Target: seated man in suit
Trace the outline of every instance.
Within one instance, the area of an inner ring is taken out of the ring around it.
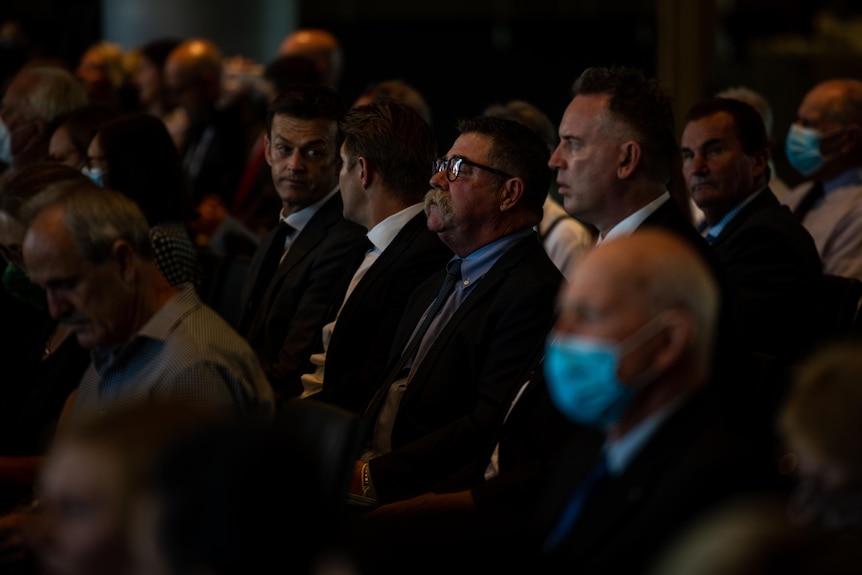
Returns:
[[[643,573],[661,548],[703,512],[732,496],[773,490],[779,484],[770,464],[729,421],[709,382],[713,360],[712,347],[719,305],[719,291],[708,269],[692,248],[663,230],[638,230],[629,237],[616,238],[601,245],[585,257],[572,283],[561,293],[558,319],[548,338],[545,354],[545,375],[553,403],[571,420],[603,432],[604,440],[582,434],[575,438],[549,479],[524,536],[536,536],[537,553],[524,556],[535,572]]]
[[[428,226],[455,254],[446,269],[415,288],[393,344],[386,380],[378,382],[376,394],[364,411],[369,421],[370,441],[355,474],[354,491],[389,501],[425,491],[449,472],[450,465],[433,457],[422,457],[424,450],[442,437],[451,438],[446,456],[459,463],[492,443],[496,419],[519,382],[519,376],[553,321],[555,295],[564,278],[543,249],[535,231],[550,182],[547,145],[532,130],[512,120],[484,116],[459,122],[460,133],[445,158],[437,159],[425,202]],[[445,275],[450,292],[437,291]]]
[[[668,189],[678,152],[675,133],[672,100],[656,79],[647,77],[639,69],[592,67],[584,71],[573,84],[573,96],[562,116],[559,126],[560,141],[550,158],[550,165],[557,173],[558,189],[567,212],[598,230],[597,244],[612,238],[627,235],[641,227],[658,227],[673,232],[692,245],[709,265],[716,277],[722,292],[726,289],[724,271],[716,255],[672,197]],[[737,345],[731,304],[723,298],[717,348],[722,357],[715,365],[735,380],[748,362],[743,362]]]
[[[344,218],[342,199],[338,185],[340,166],[339,152],[342,138],[338,125],[344,114],[344,107],[335,92],[326,86],[296,85],[282,92],[270,105],[267,116],[267,133],[265,139],[265,159],[272,169],[272,177],[282,204],[279,226],[269,232],[255,252],[241,297],[242,305],[238,328],[258,354],[279,400],[300,396],[303,390],[300,375],[313,369],[309,359],[328,319],[329,301],[340,296],[335,291],[338,279],[355,252],[364,246],[364,228]]]
[[[305,396],[312,395],[354,411],[360,411],[374,393],[374,384],[384,378],[389,352],[409,295],[416,286],[441,269],[452,256],[452,252],[427,226],[422,201],[427,190],[427,172],[437,153],[432,129],[412,107],[389,97],[349,110],[341,124],[344,140],[341,148],[342,168],[339,181],[344,205],[344,217],[368,229],[368,245],[345,270],[330,313],[332,320],[324,326],[322,336],[323,351],[310,356],[317,371],[302,375]]]
[[[703,213],[706,224],[706,237],[722,262],[735,303],[736,319],[746,344],[752,351],[793,361],[807,351],[813,341],[815,316],[822,274],[819,256],[811,235],[776,198],[769,187],[768,142],[762,117],[751,105],[736,99],[716,98],[698,103],[688,111],[681,146],[683,175],[694,201]]]

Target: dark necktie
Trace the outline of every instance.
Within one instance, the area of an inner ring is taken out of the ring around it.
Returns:
[[[713,244],[716,238],[712,233],[708,233],[705,235],[705,239],[709,244]]]
[[[255,284],[248,302],[243,324],[239,328],[240,333],[244,334],[255,314],[253,310],[257,308],[260,301],[276,271],[283,255],[287,238],[295,229],[283,220],[279,222],[274,236],[261,263],[260,270]]]
[[[587,499],[598,483],[609,475],[605,457],[602,455],[591,470],[589,474],[578,486],[570,497],[557,522],[545,541],[544,548],[545,552],[552,550],[560,544],[567,536],[576,522]]]
[[[392,383],[398,379],[403,369],[408,366],[415,355],[430,325],[451,293],[455,285],[460,279],[461,259],[455,259],[447,264],[447,273],[443,283],[419,326],[415,331],[407,346],[398,361],[390,372],[383,385],[378,388],[373,398],[366,408],[365,413],[366,417],[373,418]]]
[[[793,212],[799,222],[802,222],[804,218],[817,201],[824,196],[824,191],[822,183],[816,181],[808,192],[807,192]]]

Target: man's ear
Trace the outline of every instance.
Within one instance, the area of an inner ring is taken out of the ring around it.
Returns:
[[[264,136],[264,145],[265,159],[268,165],[272,166],[273,160],[272,162],[272,157],[270,149],[270,139],[269,134],[265,133]]]
[[[754,153],[751,157],[752,171],[752,176],[755,181],[763,174],[767,167],[769,156],[767,149],[763,149]]]
[[[356,159],[359,165],[360,173],[360,181],[363,189],[367,189],[371,184],[376,175],[375,166],[364,157],[360,156]]]
[[[665,336],[661,347],[656,351],[654,364],[659,370],[664,371],[678,363],[691,347],[696,335],[696,329],[694,318],[688,313],[680,309],[673,309],[663,312],[666,327],[664,331]]]
[[[513,177],[506,180],[506,181],[500,192],[500,211],[507,211],[513,209],[521,200],[524,194],[524,183],[522,179],[517,177]]]
[[[124,282],[128,284],[132,283],[137,276],[137,268],[135,264],[136,258],[135,251],[126,239],[116,239],[112,247],[112,256],[118,267],[119,273]]]
[[[633,140],[624,141],[620,146],[620,157],[617,172],[618,179],[628,179],[632,176],[642,160],[642,149],[640,144]]]

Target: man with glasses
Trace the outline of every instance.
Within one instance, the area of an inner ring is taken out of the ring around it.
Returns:
[[[365,409],[369,439],[355,473],[352,491],[382,501],[394,500],[422,492],[493,444],[493,434],[504,404],[520,382],[519,377],[553,322],[555,296],[564,280],[538,240],[534,227],[540,221],[551,174],[547,168],[548,148],[538,135],[516,121],[490,117],[459,121],[459,135],[445,157],[436,160],[425,201],[427,225],[455,254],[444,269],[416,288],[409,301],[391,351],[387,378],[378,383],[377,393]],[[449,278],[450,294],[438,289],[445,278]]]

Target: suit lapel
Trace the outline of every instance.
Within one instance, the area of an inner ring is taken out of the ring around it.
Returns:
[[[447,346],[449,340],[457,330],[461,322],[470,314],[471,310],[482,302],[488,292],[492,290],[516,268],[524,258],[544,248],[538,242],[536,236],[531,235],[520,240],[505,253],[501,257],[481,279],[472,291],[461,304],[447,323],[431,346],[413,378],[418,380],[420,373],[427,370],[426,366],[434,365],[438,356]],[[405,392],[405,399],[412,391],[416,392],[419,386],[409,385]]]
[[[760,210],[779,203],[770,189],[768,188],[753,199],[729,222],[713,242],[713,248],[717,247],[737,230],[746,223],[750,215]]]
[[[256,337],[258,330],[262,327],[273,299],[280,291],[285,276],[303,260],[315,246],[325,239],[329,228],[339,220],[342,212],[342,204],[340,192],[336,192],[328,201],[324,203],[292,241],[290,248],[279,265],[273,278],[266,290],[256,311],[255,316],[249,329],[247,339],[251,341]],[[259,262],[254,271],[256,281],[259,274],[260,264]],[[272,235],[267,242],[271,243]]]

